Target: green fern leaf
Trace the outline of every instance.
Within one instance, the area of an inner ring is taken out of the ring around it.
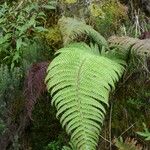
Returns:
[[[100,35],[97,31],[92,28],[92,26],[88,25],[83,21],[73,18],[66,17],[62,17],[59,21],[60,30],[61,30],[63,37],[64,43],[65,45],[72,41],[73,40],[77,38],[77,36],[85,34],[92,38],[100,47],[103,45],[107,47],[108,47],[107,42],[104,37]]]
[[[110,105],[108,104],[109,92],[115,87],[114,83],[118,81],[124,70],[123,65],[110,59],[105,56],[97,56],[95,52],[89,47],[86,44],[80,43],[78,44],[72,44],[66,47],[61,49],[57,52],[57,56],[51,63],[48,68],[48,73],[46,78],[47,88],[51,92],[52,100],[52,105],[56,106],[57,112],[56,116],[59,118],[62,125],[66,130],[66,131],[71,137],[71,141],[75,146],[77,150],[95,150],[99,137],[99,135],[104,118],[106,112],[105,107]],[[64,149],[68,149],[66,146]]]

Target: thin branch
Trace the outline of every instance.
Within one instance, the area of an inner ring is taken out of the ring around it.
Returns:
[[[107,139],[100,135],[101,138],[106,141],[112,145],[113,145],[113,143]]]
[[[136,123],[136,122],[133,124],[123,132],[120,134],[121,135],[117,137],[119,138],[120,137],[133,127]]]

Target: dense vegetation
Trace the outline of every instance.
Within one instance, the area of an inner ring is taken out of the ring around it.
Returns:
[[[142,0],[135,0],[128,2],[124,0],[103,0],[99,1],[91,0],[32,0],[7,0],[0,2],[0,150],[87,150],[150,150],[150,144],[150,77],[150,24],[149,11],[150,2]]]

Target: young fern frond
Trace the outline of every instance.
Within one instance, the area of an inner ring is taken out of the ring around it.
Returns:
[[[108,47],[107,42],[104,37],[100,35],[97,31],[92,28],[92,26],[88,25],[83,21],[73,18],[66,17],[62,17],[59,21],[60,30],[63,36],[64,43],[65,45],[77,38],[79,36],[83,34],[85,34],[89,36],[91,38],[100,46],[103,46],[101,45]]]
[[[51,63],[48,68],[47,73],[46,81],[47,87],[51,94],[52,98],[52,105],[56,106],[57,112],[56,117],[60,118],[60,122],[65,129],[67,133],[71,136],[71,141],[75,146],[76,150],[95,150],[97,145],[102,124],[103,124],[104,116],[106,112],[105,107],[109,105],[108,103],[109,93],[113,87],[115,89],[115,84],[119,79],[122,75],[124,68],[121,61],[118,60],[117,62],[112,60],[106,56],[97,55],[89,46],[83,43],[78,43],[67,46],[61,49],[57,52],[57,56]]]
[[[123,48],[127,50],[128,50],[132,51],[130,52],[136,55],[140,56],[144,57],[142,56],[150,57],[150,39],[146,39],[142,40],[136,38],[126,37],[128,36],[121,37],[113,36],[109,38],[110,45],[113,46],[121,46],[119,47]]]

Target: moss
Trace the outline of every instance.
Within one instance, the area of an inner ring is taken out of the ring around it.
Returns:
[[[61,46],[62,48],[62,42],[63,44],[62,37],[62,36],[58,26],[56,25],[54,26],[49,28],[48,30],[49,31],[43,34],[43,35],[46,41],[46,42],[52,49],[56,50],[60,48]]]
[[[73,4],[77,2],[77,0],[63,0],[63,2],[69,4]]]
[[[115,0],[110,0],[112,1],[105,1],[97,3],[92,3],[90,8],[92,16],[93,16],[92,19],[94,19],[96,23],[97,28],[101,34],[107,37],[111,35],[118,30],[118,28],[121,24],[124,21],[128,19],[127,12],[127,7],[124,5]]]

